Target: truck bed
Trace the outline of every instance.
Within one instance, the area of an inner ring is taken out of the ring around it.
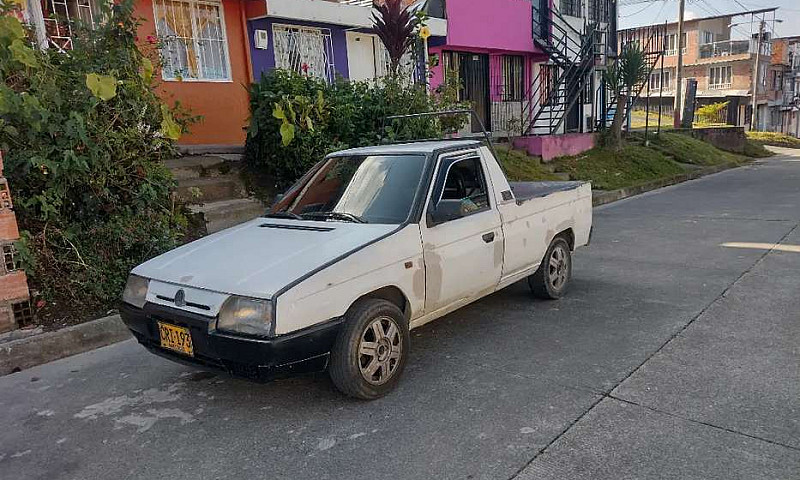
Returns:
[[[538,198],[546,196],[556,192],[566,191],[575,189],[586,183],[582,181],[541,181],[537,182],[508,182],[511,187],[518,204],[534,198]]]

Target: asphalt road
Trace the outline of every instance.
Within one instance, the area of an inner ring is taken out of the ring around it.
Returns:
[[[552,303],[532,299],[525,285],[517,284],[412,333],[412,359],[397,392],[371,403],[346,399],[336,392],[326,377],[294,379],[262,385],[201,373],[154,356],[129,341],[0,378],[0,479],[205,479],[209,478],[392,479],[800,479],[800,247],[800,154],[794,157],[779,157],[596,209],[593,244],[576,255],[573,288],[566,298]]]

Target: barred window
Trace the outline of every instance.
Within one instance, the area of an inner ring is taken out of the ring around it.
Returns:
[[[213,1],[179,0],[155,0],[154,7],[156,31],[162,44],[161,52],[162,62],[162,77],[166,80],[219,80],[226,81],[231,80],[227,41],[221,4]]]
[[[91,25],[99,15],[99,7],[94,0],[41,0],[41,7],[44,32],[49,45],[60,51],[72,50],[73,27],[76,21]]]
[[[333,49],[331,31],[328,29],[275,24],[273,28],[273,37],[275,61],[276,68],[291,70],[304,75],[320,78],[329,81],[333,81],[334,77]]]
[[[503,85],[501,95],[503,101],[519,101],[523,99],[524,71],[523,66],[524,64],[522,56],[508,55],[504,55],[501,60]]]
[[[560,4],[561,10],[562,15],[577,17],[582,17],[582,0],[561,0]]]

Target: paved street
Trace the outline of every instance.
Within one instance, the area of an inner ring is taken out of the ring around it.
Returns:
[[[295,379],[262,385],[207,374],[155,357],[130,341],[0,378],[0,477],[6,479],[207,478],[388,479],[800,479],[800,247],[800,156],[779,157],[596,209],[593,244],[576,255],[573,289],[557,303],[533,300],[524,284],[517,284],[412,333],[412,359],[397,392],[370,403],[342,398],[325,377]]]

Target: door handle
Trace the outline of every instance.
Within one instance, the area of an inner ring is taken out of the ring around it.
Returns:
[[[484,235],[483,233],[482,238],[485,243],[489,243],[493,241],[495,237],[495,233],[494,232],[490,232],[485,234]]]

